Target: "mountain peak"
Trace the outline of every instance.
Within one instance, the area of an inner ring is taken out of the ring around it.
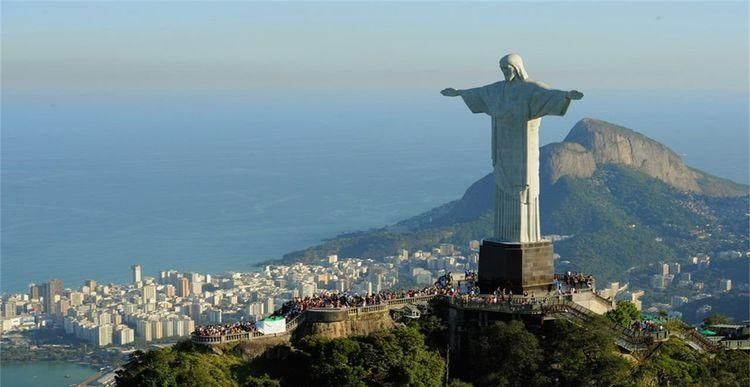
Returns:
[[[697,170],[689,168],[677,154],[662,144],[640,133],[628,128],[593,118],[584,118],[573,127],[562,143],[551,144],[542,148],[542,180],[553,185],[561,176],[571,176],[581,178],[590,177],[596,169],[596,165],[613,164],[620,165],[635,169],[668,184],[681,191],[705,194],[711,196],[738,196],[748,194],[747,187],[714,177]]]
[[[576,142],[590,149],[594,145],[589,142],[593,136],[600,135],[616,135],[628,138],[637,138],[644,141],[650,141],[663,147],[664,146],[631,129],[602,120],[587,117],[580,120],[571,130],[564,141],[567,142]]]

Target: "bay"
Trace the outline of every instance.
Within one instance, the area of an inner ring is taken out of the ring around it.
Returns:
[[[441,97],[436,91],[381,92],[367,91],[279,91],[241,94],[194,92],[179,94],[77,93],[58,91],[3,94],[2,137],[2,231],[0,290],[25,291],[27,284],[60,277],[67,287],[78,287],[88,277],[103,282],[128,282],[130,264],[141,263],[147,276],[168,268],[212,273],[252,269],[255,264],[311,245],[339,233],[384,226],[459,197],[470,184],[490,171],[489,122],[486,116],[470,114],[460,100]],[[748,172],[747,94],[634,94],[593,90],[564,116],[543,119],[541,142],[560,141],[577,120],[589,116],[628,126],[666,144],[685,158],[689,165],[746,183]]]
[[[73,363],[61,362],[33,362],[29,363],[13,363],[0,365],[0,386],[17,387],[70,386],[81,382],[98,371],[93,368]]]

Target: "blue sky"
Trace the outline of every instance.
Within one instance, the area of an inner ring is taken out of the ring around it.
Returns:
[[[496,65],[500,56],[513,50],[524,56],[530,76],[560,88],[613,89],[748,91],[748,3],[348,3],[84,2],[78,3],[2,2],[2,78],[4,90],[128,90],[132,91],[209,90],[253,91],[287,89],[421,89],[447,86],[464,87],[488,82],[501,77]]]

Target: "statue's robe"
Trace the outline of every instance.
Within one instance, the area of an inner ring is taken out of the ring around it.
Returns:
[[[466,104],[473,113],[484,113],[490,115],[492,120],[492,156],[496,189],[495,226],[494,238],[501,241],[514,242],[534,242],[541,241],[539,213],[539,138],[538,131],[542,117],[548,115],[564,115],[570,103],[566,91],[550,89],[544,84],[527,80],[515,80],[510,82],[502,81],[481,87],[461,91],[461,96]]]

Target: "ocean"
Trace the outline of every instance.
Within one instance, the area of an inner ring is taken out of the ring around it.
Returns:
[[[163,93],[3,92],[2,123],[2,233],[0,289],[5,292],[24,292],[29,284],[60,277],[66,287],[79,287],[85,279],[123,283],[129,281],[130,265],[140,263],[146,276],[165,269],[214,273],[251,270],[255,264],[313,244],[343,232],[381,227],[458,198],[470,184],[490,171],[489,122],[486,116],[472,115],[459,99],[442,98],[437,91],[330,91],[288,91],[233,93],[205,92]],[[615,92],[587,91],[584,101],[575,102],[565,117],[544,118],[541,131],[541,142],[560,141],[581,117],[594,117],[629,127],[664,143],[686,159],[689,165],[739,182],[748,183],[748,94]]]
[[[7,387],[59,387],[76,385],[97,372],[98,370],[90,367],[74,363],[62,362],[31,362],[29,363],[20,363],[4,364],[0,365],[0,385]]]

